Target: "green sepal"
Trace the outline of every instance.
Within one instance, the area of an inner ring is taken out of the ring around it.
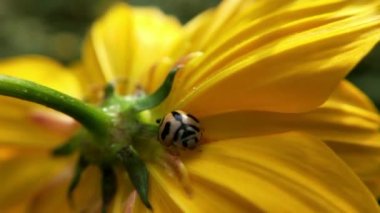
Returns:
[[[71,203],[72,201],[72,194],[74,190],[77,186],[80,180],[81,175],[85,169],[86,169],[89,164],[89,162],[82,156],[80,156],[76,165],[75,172],[70,184],[67,195]]]
[[[115,94],[115,87],[113,83],[108,83],[104,89],[104,98],[102,99],[106,100]]]
[[[130,179],[135,188],[138,193],[140,198],[144,204],[147,208],[152,209],[151,205],[148,198],[149,179],[148,181],[149,174],[145,164],[141,159],[135,150],[134,150],[132,146],[128,146],[121,149],[118,153],[118,157],[124,167],[127,171]]]
[[[81,134],[78,134],[68,140],[63,144],[55,148],[52,153],[54,157],[55,156],[67,156],[71,154],[75,151],[77,150],[77,149],[80,145],[82,138]]]
[[[102,175],[102,180],[101,184],[102,190],[102,213],[106,213],[108,207],[115,195],[117,191],[117,180],[116,175],[112,167],[107,165],[100,167]]]
[[[152,94],[147,96],[140,97],[140,98],[136,100],[134,107],[138,112],[148,109],[150,109],[158,105],[166,99],[166,98],[169,94],[172,88],[174,78],[180,67],[176,66],[170,71],[162,85]]]

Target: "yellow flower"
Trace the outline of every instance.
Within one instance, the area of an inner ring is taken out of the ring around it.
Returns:
[[[371,212],[378,211],[376,201],[351,168],[365,181],[376,180],[378,173],[379,116],[371,102],[351,84],[342,79],[376,43],[380,36],[380,4],[377,0],[271,1],[224,0],[218,7],[201,14],[183,27],[174,19],[153,8],[132,8],[123,4],[117,4],[92,27],[83,48],[83,63],[72,69],[63,67],[50,59],[34,56],[5,60],[0,63],[0,73],[22,77],[94,103],[101,102],[104,86],[110,82],[115,83],[118,94],[131,96],[144,92],[151,93],[158,88],[171,68],[178,64],[183,66],[177,74],[170,94],[164,102],[149,112],[145,119],[151,122],[171,111],[179,109],[195,115],[202,125],[203,139],[197,150],[181,151],[178,157],[160,152],[147,152],[153,149],[164,150],[157,144],[137,144],[139,153],[145,159],[150,173],[149,200],[155,212],[241,212],[264,211]],[[74,194],[72,206],[65,196],[73,170],[73,158],[52,158],[50,151],[69,137],[77,126],[69,118],[39,106],[1,96],[0,119],[0,175],[4,186],[0,190],[0,209],[11,212],[21,211],[42,212],[98,211],[101,207],[100,192],[100,173],[94,166],[86,169]],[[110,210],[114,212],[141,212],[147,210],[138,197],[125,173],[118,169],[118,191]],[[341,158],[332,152],[327,143]]]

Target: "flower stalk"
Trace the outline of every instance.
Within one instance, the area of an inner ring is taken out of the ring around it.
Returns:
[[[0,75],[0,95],[3,95],[37,103],[53,109],[72,117],[83,125],[84,127],[95,135],[103,137],[109,133],[107,129],[111,124],[111,118],[104,112],[100,109],[85,103],[77,99],[47,87],[28,81],[4,75]]]

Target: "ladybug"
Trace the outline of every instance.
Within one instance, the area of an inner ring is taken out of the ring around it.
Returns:
[[[168,147],[174,145],[181,148],[190,149],[194,149],[198,144],[201,138],[200,124],[198,119],[192,115],[179,110],[168,113],[162,120],[158,118],[157,123],[159,123],[159,133],[158,138],[160,142],[164,145]]]

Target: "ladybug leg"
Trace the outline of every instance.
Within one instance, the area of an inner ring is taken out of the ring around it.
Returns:
[[[178,156],[179,155],[172,155],[168,153],[164,157],[164,161],[167,169],[169,169],[169,173],[179,181],[187,195],[190,197],[192,193],[192,190],[190,182],[190,178],[187,170],[185,166],[181,160]]]
[[[173,146],[170,146],[166,147],[166,149],[167,153],[173,156],[177,156],[176,157],[180,156],[180,152],[178,151],[177,147],[172,145]]]

